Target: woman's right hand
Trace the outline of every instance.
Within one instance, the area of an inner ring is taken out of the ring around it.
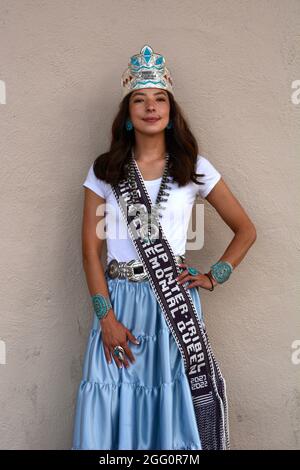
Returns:
[[[120,346],[124,348],[125,353],[132,363],[134,363],[135,359],[127,343],[128,339],[135,344],[139,344],[138,340],[135,337],[122,323],[118,321],[112,309],[110,309],[108,313],[105,317],[100,320],[104,350],[106,359],[109,364],[111,363],[111,354],[119,368],[124,364],[127,369],[129,367],[129,363],[125,355],[124,357],[124,361],[122,361],[115,355],[113,350],[115,346]]]

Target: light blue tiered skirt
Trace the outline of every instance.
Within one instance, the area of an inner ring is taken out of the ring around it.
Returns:
[[[182,357],[164,318],[162,311],[148,280],[135,282],[124,279],[110,279],[105,270],[105,275],[114,312],[118,320],[124,324],[140,342],[139,346],[127,341],[136,360],[133,364],[129,361],[129,368],[118,368],[114,360],[108,365],[104,352],[99,319],[94,315],[85,353],[82,379],[78,389],[74,423],[72,450],[164,450],[187,449],[192,450],[201,449],[201,445],[188,380],[184,370]],[[203,317],[198,289],[195,287],[189,289],[199,318]]]

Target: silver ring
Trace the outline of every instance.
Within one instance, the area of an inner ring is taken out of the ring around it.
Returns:
[[[120,346],[115,346],[113,350],[114,351],[114,355],[118,357],[121,361],[124,361],[124,357],[125,353],[124,349]]]

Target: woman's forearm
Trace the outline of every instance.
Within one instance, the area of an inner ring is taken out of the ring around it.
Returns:
[[[91,254],[83,258],[83,266],[89,291],[91,296],[95,295],[95,294],[99,293],[105,296],[109,296],[108,288],[104,273],[104,270],[98,254]]]
[[[235,269],[245,256],[252,245],[256,239],[256,231],[255,227],[251,225],[240,229],[236,232],[233,238],[230,243],[221,257],[218,261],[228,261]]]
[[[109,292],[105,276],[103,267],[99,257],[97,254],[93,254],[83,258],[83,267],[85,272],[88,288],[91,296],[96,294],[100,294],[104,296],[109,298]],[[100,320],[101,324],[105,322],[115,316],[113,311],[111,308],[108,313],[104,318]]]

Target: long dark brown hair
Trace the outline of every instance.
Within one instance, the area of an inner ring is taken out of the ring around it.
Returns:
[[[205,184],[197,179],[198,176],[202,177],[205,175],[195,173],[195,165],[197,161],[198,149],[198,144],[189,127],[186,119],[179,105],[175,100],[171,92],[167,91],[170,103],[170,111],[169,118],[173,123],[172,129],[165,129],[166,148],[169,158],[170,176],[177,182],[179,186],[183,186],[192,181],[197,184]],[[94,162],[93,167],[96,177],[103,180],[112,185],[116,185],[120,181],[128,176],[126,165],[129,161],[131,156],[131,149],[135,143],[135,137],[134,130],[130,131],[126,131],[126,121],[129,116],[129,105],[130,93],[124,97],[119,106],[119,110],[112,124],[112,137],[109,151],[98,156]]]

